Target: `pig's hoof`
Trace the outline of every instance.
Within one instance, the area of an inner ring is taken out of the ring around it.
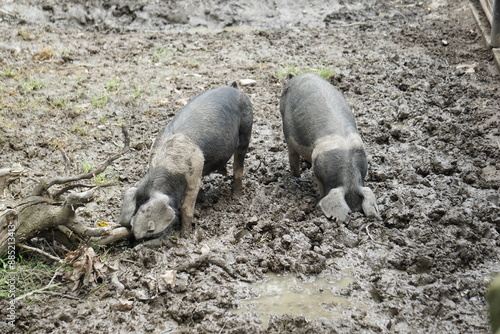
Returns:
[[[190,226],[183,226],[180,232],[180,237],[183,238],[189,238],[192,234],[192,227]]]
[[[238,198],[242,196],[242,188],[241,186],[237,187],[239,186],[234,186],[232,191],[233,197],[234,197]]]

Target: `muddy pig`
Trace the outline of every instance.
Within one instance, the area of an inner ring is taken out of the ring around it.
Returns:
[[[179,111],[165,128],[160,132],[155,141],[150,154],[148,170],[138,186],[128,189],[125,194],[121,211],[120,224],[131,228],[135,238],[139,240],[159,237],[166,229],[171,230],[180,224],[181,236],[186,238],[191,232],[196,198],[200,188],[202,176],[217,171],[225,174],[227,161],[234,155],[233,170],[233,195],[241,196],[244,159],[249,145],[252,126],[252,106],[248,98],[237,89],[237,84],[233,83],[231,87],[222,87],[209,90],[198,95]]]
[[[329,83],[317,75],[310,73],[306,73],[296,76],[291,75],[283,90],[280,102],[280,112],[282,116],[284,134],[288,147],[288,151],[291,173],[296,177],[300,176],[300,156],[311,162],[313,171],[320,194],[319,207],[328,218],[333,218],[339,221],[346,221],[350,219],[349,212],[354,211],[362,211],[368,217],[380,218],[374,193],[368,188],[364,186],[364,181],[367,171],[367,160],[362,141],[357,129],[353,114],[343,96]]]

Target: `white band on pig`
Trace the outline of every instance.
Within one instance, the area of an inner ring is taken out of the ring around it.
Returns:
[[[324,136],[316,140],[314,146],[314,150],[312,153],[312,160],[314,161],[316,156],[324,152],[330,151],[335,149],[347,151],[351,149],[364,149],[363,143],[361,137],[356,133],[349,133],[346,137],[338,135],[332,135]]]

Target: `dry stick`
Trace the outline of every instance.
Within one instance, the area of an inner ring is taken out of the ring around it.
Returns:
[[[117,272],[116,272],[112,274],[111,279],[111,283],[115,286],[118,296],[120,296],[123,292],[125,288],[125,287],[119,280],[117,276]]]
[[[77,184],[67,186],[57,192],[53,195],[53,198],[57,199],[59,197],[63,194],[72,189],[80,187],[85,188],[98,188],[114,186],[117,184],[113,183],[107,183],[105,184],[97,185]]]
[[[69,175],[70,173],[70,159],[67,154],[65,150],[62,148],[60,148],[59,151],[61,152],[62,158],[64,162],[66,175]]]
[[[370,223],[365,226],[365,229],[369,238],[375,243],[385,246],[390,247],[389,245],[376,240],[374,240],[374,239],[371,235],[369,231],[369,226],[373,223]]]
[[[38,293],[49,294],[64,297],[70,299],[77,300],[81,300],[80,298],[72,296],[58,292],[54,291],[48,291],[44,290],[42,291],[38,291]],[[55,286],[57,286],[56,284]]]
[[[43,255],[62,264],[65,262],[61,259],[46,252],[37,248],[29,246],[23,244],[19,244],[18,246],[25,249],[37,252]]]
[[[16,18],[16,15],[9,12],[5,10],[1,9],[0,8],[0,13]]]
[[[14,300],[17,301],[25,298],[37,293],[44,293],[42,292],[50,288],[60,286],[57,284],[52,285],[52,283],[57,275],[58,275],[58,272],[57,268],[55,273],[48,284],[44,287],[40,289],[34,290],[22,295],[15,298]]]
[[[349,27],[360,25],[366,25],[373,24],[371,25],[380,24],[386,23],[385,24],[398,22],[396,21],[387,21],[383,22],[379,21],[367,21],[365,22],[357,22],[345,24],[329,24],[329,27],[334,27],[338,28]],[[404,15],[403,16],[404,18]]]
[[[130,146],[130,141],[128,132],[125,126],[122,126],[122,132],[124,136],[124,147],[121,152],[114,155],[109,158],[102,164],[97,168],[89,172],[67,177],[55,177],[48,180],[37,185],[37,186],[33,192],[33,195],[38,196],[42,195],[44,191],[45,191],[53,185],[58,184],[62,184],[81,180],[86,179],[90,179],[97,175],[101,173],[112,163],[119,158],[129,150]]]

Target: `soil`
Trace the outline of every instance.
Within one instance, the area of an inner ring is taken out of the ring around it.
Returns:
[[[255,1],[245,5],[235,1],[80,1],[3,0],[0,15],[0,168],[21,164],[29,176],[12,186],[23,197],[40,178],[80,172],[84,165],[97,166],[123,146],[121,124],[127,125],[133,150],[107,169],[105,177],[118,185],[101,189],[97,200],[79,211],[78,219],[91,225],[99,221],[117,222],[124,190],[136,184],[146,171],[149,149],[156,134],[187,101],[204,90],[249,78],[257,82],[240,88],[254,104],[254,125],[251,147],[245,163],[244,194],[241,199],[231,198],[231,176],[207,175],[196,206],[196,235],[188,239],[177,239],[173,247],[152,248],[125,243],[97,252],[116,269],[114,274],[123,287],[113,283],[108,273],[100,282],[74,292],[62,281],[58,295],[44,294],[17,303],[15,328],[5,323],[7,299],[0,300],[1,332],[66,333],[150,332],[181,333],[490,333],[485,292],[499,266],[499,144],[500,76],[471,13],[468,0],[307,1]],[[331,222],[316,211],[318,195],[309,166],[303,161],[301,178],[291,177],[279,112],[279,99],[287,71],[331,71],[329,81],[341,90],[354,111],[370,162],[367,184],[377,196],[382,221],[371,221],[357,213],[348,224]],[[349,278],[347,286],[331,287],[333,293],[348,300],[337,317],[311,319],[305,314],[289,313],[272,315],[266,328],[256,310],[241,311],[244,301],[260,293],[250,284],[265,281],[268,274],[292,274],[305,283],[320,277]],[[177,267],[176,281],[167,285],[165,276]]]

